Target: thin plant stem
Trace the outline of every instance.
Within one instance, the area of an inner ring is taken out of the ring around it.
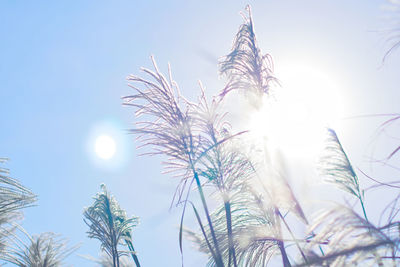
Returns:
[[[133,246],[132,242],[128,240],[125,240],[127,245],[128,245],[129,250],[132,252],[131,255],[136,265],[136,267],[140,267],[140,264],[137,256]]]
[[[209,224],[210,230],[215,246],[216,253],[217,255],[216,262],[217,266],[223,267],[224,266],[218,243],[212,223],[211,218],[209,213],[207,204],[205,199],[203,190],[197,172],[194,171],[194,176],[203,206]]]
[[[339,140],[336,134],[337,133],[334,133],[344,156],[347,162],[349,163],[350,171],[352,174],[354,181],[357,186],[357,198],[359,199],[363,212],[365,218],[368,223],[369,221],[367,217],[366,212],[362,198],[362,196],[359,187],[358,178],[351,164],[350,165],[350,161]]]
[[[292,238],[295,242],[295,243],[303,258],[306,263],[308,262],[306,257],[298,242],[290,228],[285,219],[279,210],[278,209],[278,214],[282,220],[285,226],[290,234]]]
[[[117,246],[117,242],[115,236],[115,231],[112,232],[114,232],[113,235],[114,242],[112,243],[114,243],[113,250],[113,261],[114,267],[119,267],[119,258]]]
[[[200,228],[205,239],[205,241],[211,253],[213,258],[216,259],[218,258],[216,256],[214,250],[211,245],[207,237],[207,235],[204,228],[203,224],[199,215],[197,211],[197,210],[192,202],[188,202],[192,205],[194,211],[199,224]]]
[[[231,213],[230,201],[225,201],[224,205],[225,207],[226,218],[228,235],[229,253],[229,261],[228,266],[231,266],[231,258],[232,256],[234,266],[237,267],[237,263],[234,245],[233,240],[232,226]]]
[[[283,264],[284,267],[291,267],[290,261],[289,260],[284,246],[284,242],[282,240],[278,240],[277,243],[281,253]],[[276,206],[275,208],[275,214],[279,216],[280,213],[278,208]]]
[[[230,267],[231,265],[231,260],[232,258],[233,262],[234,267],[237,267],[237,263],[234,245],[233,241],[232,222],[231,211],[231,207],[230,203],[228,199],[225,200],[225,194],[226,193],[222,192],[224,200],[224,204],[226,219],[228,238],[228,243],[229,249],[228,256],[228,266]],[[217,147],[218,142],[215,133],[214,128],[212,128],[210,134],[214,144]],[[219,151],[217,148],[217,153],[216,158],[219,169],[221,169],[221,165],[222,165]],[[223,175],[221,172],[221,179]]]
[[[359,196],[358,198],[360,202],[362,209],[365,220],[369,223],[368,216],[367,218],[365,207],[361,197],[361,195],[359,191]],[[383,266],[383,264],[382,260],[378,257],[378,266]],[[377,252],[373,252],[374,255],[377,256],[379,256],[375,253]],[[369,230],[370,232],[370,229]]]
[[[284,242],[280,240],[276,241],[278,242],[278,246],[280,250],[282,258],[283,264],[284,267],[291,267],[291,265],[288,258],[284,245]]]
[[[366,212],[363,201],[362,202],[361,196],[361,194],[359,198],[360,202],[363,212],[364,216],[367,222],[369,222]]]

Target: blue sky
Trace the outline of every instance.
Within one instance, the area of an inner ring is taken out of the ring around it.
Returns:
[[[139,157],[134,138],[124,133],[135,125],[133,110],[122,106],[121,97],[131,93],[125,77],[132,73],[138,74],[141,66],[150,67],[149,55],[154,55],[161,69],[166,70],[167,62],[171,63],[175,79],[181,85],[184,94],[192,97],[198,93],[197,80],[202,80],[210,94],[216,93],[223,83],[217,76],[217,59],[229,52],[233,37],[242,21],[239,13],[247,3],[251,3],[258,41],[262,50],[272,55],[278,77],[284,66],[304,64],[320,70],[336,81],[344,106],[343,117],[382,113],[398,112],[400,52],[394,53],[382,67],[381,60],[388,46],[383,32],[392,24],[385,18],[389,13],[383,10],[384,1],[217,1],[85,1],[20,1],[2,0],[0,4],[0,126],[0,156],[11,158],[7,165],[12,175],[39,195],[38,205],[25,211],[24,227],[32,234],[48,231],[59,233],[68,238],[71,244],[81,243],[81,248],[66,261],[75,266],[90,266],[94,265],[78,255],[98,255],[99,243],[86,237],[87,226],[82,221],[83,208],[91,204],[93,196],[104,181],[129,214],[141,217],[141,223],[134,232],[136,248],[144,266],[179,266],[181,262],[178,245],[179,208],[168,211],[176,184],[173,178],[161,174],[160,158]],[[371,168],[367,158],[371,152],[377,127],[383,118],[342,119],[338,133],[357,167]],[[119,162],[98,162],[90,148],[94,137],[102,131],[110,131],[117,139],[117,154],[121,157]],[[186,266],[201,266],[204,258],[187,245],[185,259]],[[390,141],[374,150],[378,158],[390,149]],[[389,179],[391,174],[383,170],[382,175]],[[374,169],[378,176],[380,170]]]

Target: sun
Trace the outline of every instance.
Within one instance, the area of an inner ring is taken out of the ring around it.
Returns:
[[[116,149],[116,144],[115,140],[111,137],[107,135],[101,135],[96,138],[95,143],[95,152],[98,157],[105,160],[110,159],[115,155]]]
[[[319,152],[323,145],[326,137],[326,127],[335,128],[339,124],[343,114],[343,103],[339,93],[341,88],[328,72],[324,72],[321,68],[315,68],[303,65],[297,65],[291,64],[281,70],[278,76],[281,83],[282,87],[276,89],[276,93],[272,100],[266,98],[261,109],[252,117],[251,128],[260,134],[267,136],[270,144],[277,147],[286,154],[304,156],[308,154],[313,156]]]

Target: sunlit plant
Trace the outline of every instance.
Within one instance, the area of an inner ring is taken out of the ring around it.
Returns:
[[[280,90],[278,80],[274,75],[271,55],[262,53],[257,43],[250,7],[243,15],[244,21],[235,37],[231,52],[220,60],[220,73],[226,80],[226,84],[217,95],[209,100],[201,83],[197,101],[190,101],[181,95],[178,84],[173,80],[170,68],[166,77],[162,74],[152,56],[154,70],[142,69],[147,78],[134,75],[127,77],[134,94],[123,97],[125,105],[134,106],[138,120],[136,128],[132,130],[142,145],[153,149],[145,154],[166,156],[165,167],[167,172],[171,172],[179,179],[174,199],[175,204],[183,206],[179,239],[181,251],[183,234],[196,243],[200,251],[209,255],[209,266],[265,266],[272,262],[284,266],[364,266],[368,264],[397,266],[398,262],[397,252],[399,243],[397,223],[392,220],[387,224],[380,226],[373,224],[367,217],[364,194],[357,175],[335,131],[328,128],[326,147],[318,165],[321,179],[333,185],[332,190],[338,189],[348,193],[360,203],[362,211],[361,217],[354,207],[346,203],[324,209],[317,218],[308,219],[287,177],[284,161],[277,150],[270,144],[268,132],[255,135],[251,126],[245,123],[245,128],[234,131],[226,116],[228,112],[225,103],[231,94],[237,94],[249,107],[247,117],[262,110],[263,106],[275,101],[274,92]],[[188,209],[192,210],[199,227],[199,231],[183,230],[183,221]],[[199,197],[199,204],[192,195],[195,188]],[[210,211],[211,201],[216,208]],[[301,224],[303,231],[297,230]]]
[[[0,167],[0,256],[6,255],[5,249],[6,251],[9,241],[9,237],[13,234],[15,229],[15,225],[22,217],[22,209],[32,206],[36,199],[36,195],[30,190],[23,186],[20,182],[15,179],[10,177],[9,170],[3,167]],[[8,160],[5,158],[0,158],[0,164],[3,164]]]
[[[138,218],[134,217],[128,218],[125,211],[121,209],[118,203],[112,195],[107,190],[106,186],[102,183],[101,187],[102,191],[96,194],[93,205],[85,209],[84,213],[84,222],[90,227],[87,233],[89,238],[98,239],[101,243],[102,250],[107,255],[105,259],[101,260],[102,264],[109,264],[114,267],[125,266],[120,264],[120,258],[130,254],[137,267],[141,266],[140,264],[132,243],[132,230],[138,223]],[[129,248],[128,250],[120,248],[121,246]]]
[[[20,227],[18,227],[22,235],[11,234],[8,238],[9,243],[4,253],[0,258],[5,261],[22,267],[53,267],[64,266],[65,264],[64,259],[77,249],[77,246],[69,247],[66,240],[59,237],[53,233],[48,232],[35,236],[31,236]]]
[[[65,258],[78,248],[77,246],[69,247],[66,240],[61,238],[53,233],[48,232],[33,236],[29,235],[18,223],[22,216],[22,209],[33,205],[37,198],[31,191],[19,183],[17,180],[10,177],[8,169],[0,168],[0,240],[1,244],[0,251],[0,260],[22,267],[52,267],[63,266]],[[8,159],[0,158],[0,163],[3,163]]]

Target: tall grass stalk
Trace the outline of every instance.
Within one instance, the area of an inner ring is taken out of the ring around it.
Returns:
[[[181,96],[178,85],[173,81],[169,70],[169,81],[160,73],[154,60],[152,57],[155,72],[146,69],[142,70],[151,77],[155,82],[131,75],[127,79],[132,82],[131,86],[137,93],[123,98],[126,104],[137,108],[136,115],[153,117],[154,121],[140,121],[137,128],[132,130],[145,145],[152,146],[154,150],[146,154],[163,154],[169,157],[165,163],[167,172],[175,172],[177,176],[181,177],[180,185],[182,187],[178,193],[178,203],[181,203],[182,195],[186,189],[188,199],[190,189],[186,188],[188,180],[194,180],[211,234],[210,243],[213,247],[216,266],[224,266],[219,243],[217,239],[204,192],[200,176],[207,178],[208,182],[215,185],[219,190],[223,190],[223,177],[219,176],[221,166],[215,165],[214,158],[209,155],[217,152],[219,148],[229,137],[217,140],[215,129],[219,123],[220,117],[213,112],[218,102],[212,102],[212,109],[206,102],[205,98],[201,96],[198,103],[192,103]],[[213,169],[216,167],[213,177],[206,177],[207,171]],[[182,220],[186,209],[186,201],[185,199]],[[145,89],[139,88],[138,84],[143,85]],[[187,109],[182,109],[180,105],[185,105]],[[211,168],[208,168],[207,164],[212,164]]]
[[[131,254],[136,265],[139,267],[139,262],[134,249],[133,250],[131,231],[138,223],[138,218],[134,217],[128,218],[125,211],[121,209],[118,203],[113,196],[111,196],[104,185],[101,185],[102,192],[100,192],[95,196],[93,205],[85,209],[83,214],[84,216],[84,221],[89,228],[87,233],[89,238],[98,239],[101,243],[101,249],[111,258],[114,267],[120,267],[120,257],[129,254]],[[120,250],[119,247],[124,239],[131,253]]]
[[[354,196],[359,200],[362,210],[365,219],[368,221],[363,198],[363,192],[360,188],[359,180],[357,175],[340,141],[336,133],[333,129],[328,129],[328,133],[327,146],[325,150],[325,154],[321,158],[320,167],[321,173],[325,176],[327,181],[332,184],[349,193]]]

